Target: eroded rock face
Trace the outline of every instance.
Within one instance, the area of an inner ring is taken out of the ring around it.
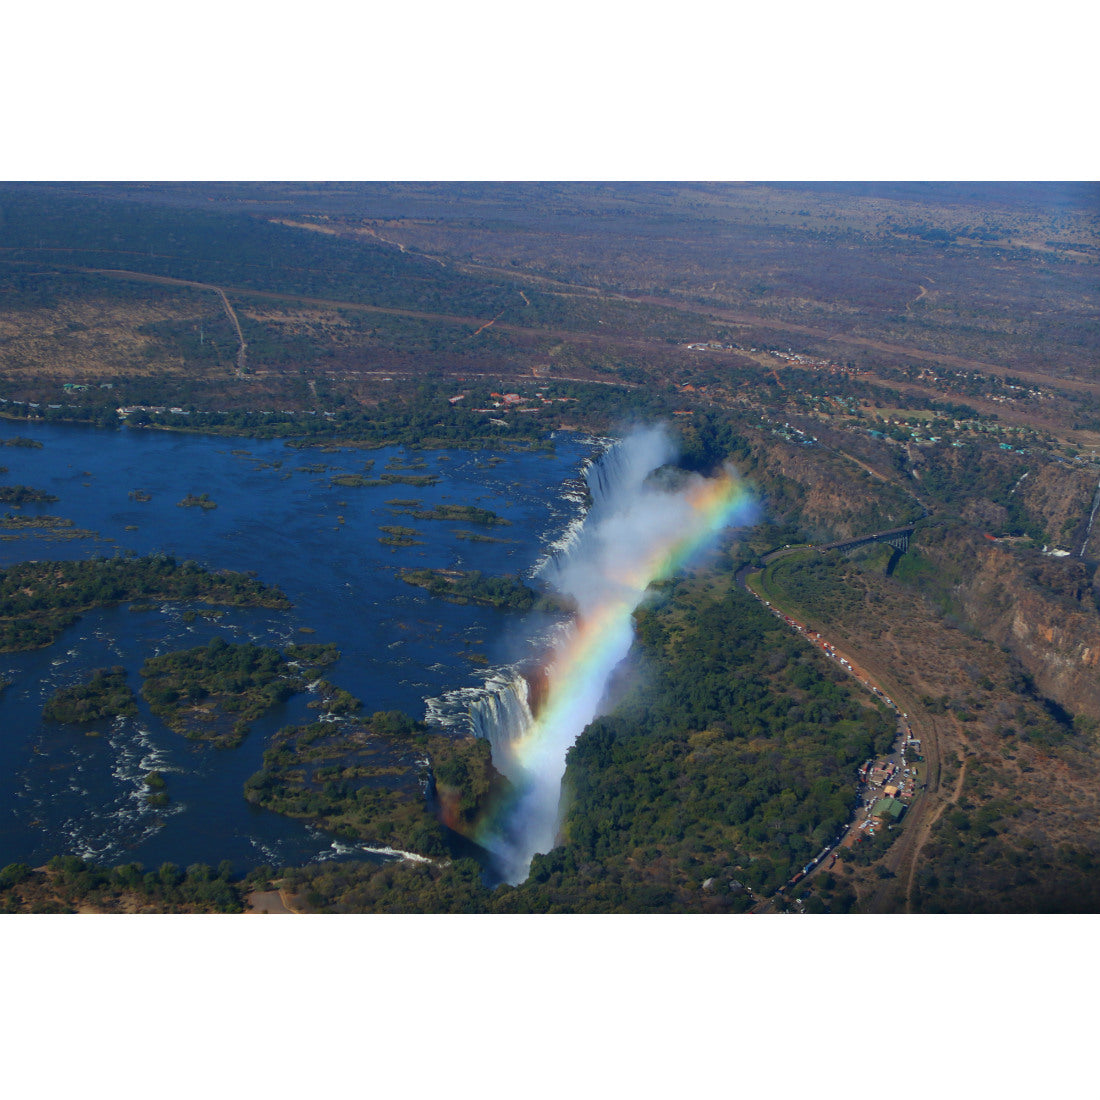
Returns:
[[[1100,613],[1092,581],[1096,567],[1072,558],[1051,559],[1034,552],[1023,552],[987,543],[973,533],[961,529],[942,533],[920,549],[954,579],[951,591],[967,620],[982,634],[1014,654],[1042,692],[1070,712],[1100,719]]]
[[[1094,471],[1084,469],[1068,469],[1048,463],[1034,471],[1019,486],[1017,492],[1026,508],[1033,514],[1044,517],[1045,525],[1044,539],[1051,545],[1059,545],[1076,552],[1085,536],[1092,497],[1096,487]]]
[[[757,475],[763,481],[767,498],[766,510],[769,518],[778,521],[796,522],[814,541],[829,542],[899,525],[911,520],[916,512],[913,500],[895,487],[875,476],[868,461],[864,468],[850,460],[839,458],[822,447],[793,445],[771,438],[759,437],[757,441]]]

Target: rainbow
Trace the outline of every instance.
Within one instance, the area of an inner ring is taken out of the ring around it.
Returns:
[[[598,715],[610,675],[628,653],[633,640],[633,615],[651,583],[670,577],[712,544],[720,532],[732,526],[742,526],[752,521],[757,506],[750,490],[731,469],[711,479],[692,476],[684,488],[646,490],[626,512],[614,515],[604,554],[598,556],[586,578],[590,590],[598,594],[586,607],[581,600],[573,630],[546,656],[548,691],[534,721],[524,734],[504,746],[507,758],[493,762],[512,782],[514,794],[504,802],[491,807],[476,828],[473,839],[499,856],[508,882],[525,879],[533,854],[550,850],[557,832],[561,781],[568,750],[585,727]]]

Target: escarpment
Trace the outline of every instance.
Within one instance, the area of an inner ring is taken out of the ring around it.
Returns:
[[[1039,690],[1070,712],[1100,719],[1100,608],[1092,579],[1097,566],[1071,558],[1051,558],[1034,551],[1023,551],[988,542],[972,531],[959,527],[951,531],[928,532],[921,542],[921,552],[941,570],[941,594],[976,631],[1015,655]]]

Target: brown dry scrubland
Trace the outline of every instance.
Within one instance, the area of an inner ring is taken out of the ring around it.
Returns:
[[[1096,692],[1095,652],[1063,628],[1067,606],[1052,603],[1033,580],[1029,585],[1007,553],[994,548],[969,560],[964,581],[958,567],[974,548],[972,534],[954,532],[946,537],[934,529],[915,538],[909,552],[928,573],[911,584],[884,575],[883,551],[854,551],[852,558],[816,563],[823,584],[796,587],[806,619],[845,651],[908,712],[927,759],[927,790],[918,796],[893,848],[869,868],[844,860],[836,868],[837,890],[855,892],[855,907],[875,911],[1030,911],[1097,902],[1090,876],[1096,845],[1095,823],[1100,817],[1100,700]],[[960,614],[969,594],[1006,581],[1006,566],[1033,623],[1035,637],[1022,638],[980,627]],[[1077,611],[1080,630],[1095,644],[1100,641],[1100,616],[1086,607]]]

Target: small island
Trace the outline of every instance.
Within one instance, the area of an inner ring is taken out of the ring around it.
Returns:
[[[338,647],[333,643],[293,643],[285,646],[285,655],[290,663],[300,667],[305,671],[312,672],[328,666],[339,660],[341,653]],[[298,628],[303,633],[314,633],[310,628]]]
[[[400,484],[416,487],[425,487],[437,484],[440,479],[439,475],[431,474],[423,475],[384,473],[376,478],[355,474],[338,475],[331,478],[330,483],[334,486],[359,487],[373,487]]]
[[[0,518],[0,531],[25,533],[33,532],[35,537],[54,541],[97,537],[97,533],[87,529],[76,528],[72,520],[50,515],[19,515],[9,512]],[[4,534],[0,538],[7,540],[15,539],[21,536],[14,534]]]
[[[18,506],[33,503],[55,503],[59,500],[57,496],[40,489],[19,485],[14,486],[0,486],[0,503]]]
[[[198,507],[204,510],[211,510],[217,508],[217,504],[209,498],[208,493],[204,493],[197,495],[188,493],[183,500],[178,502],[178,507]]]
[[[506,539],[492,536],[481,533],[463,530],[460,529],[453,532],[455,538],[462,541],[466,541],[478,543],[508,543],[515,540]]]
[[[301,661],[295,670],[277,649],[248,643],[229,643],[216,636],[206,645],[149,658],[139,670],[145,681],[141,691],[151,708],[170,728],[191,739],[207,741],[225,749],[240,746],[249,731],[251,722],[295,693],[304,690],[309,669]]]
[[[88,561],[33,561],[16,563],[0,571],[0,653],[47,646],[90,609],[131,601],[172,600],[194,600],[209,604],[287,609],[292,605],[278,588],[267,586],[247,575],[226,571],[213,573],[192,562],[177,563],[173,556],[160,554],[141,557],[120,555],[109,559],[99,558]]]
[[[432,595],[457,604],[475,604],[497,608],[522,611],[538,610],[549,611],[564,611],[569,609],[562,601],[552,596],[539,593],[514,577],[488,577],[477,571],[462,571],[438,569],[401,570],[400,577],[405,583],[424,588]]]
[[[349,715],[361,709],[363,702],[349,692],[326,680],[322,679],[309,686],[318,693],[319,698],[307,704],[308,708],[320,710],[324,713],[332,715]]]
[[[167,785],[160,771],[150,771],[143,781],[147,791],[145,798],[146,803],[155,807],[162,807],[170,803],[170,797],[167,791]]]
[[[58,690],[48,699],[43,709],[43,716],[46,720],[67,724],[81,724],[123,715],[132,716],[137,714],[137,703],[133,692],[125,680],[125,668],[113,665],[110,669],[95,669],[89,681]]]
[[[486,526],[505,526],[512,525],[510,521],[489,510],[470,505],[440,504],[428,509],[393,508],[399,514],[407,514],[418,520],[436,520],[461,521]]]
[[[415,529],[396,525],[381,525],[380,530],[385,534],[377,540],[382,544],[394,547],[407,547],[419,545],[423,545],[423,541],[415,537],[418,533]]]

